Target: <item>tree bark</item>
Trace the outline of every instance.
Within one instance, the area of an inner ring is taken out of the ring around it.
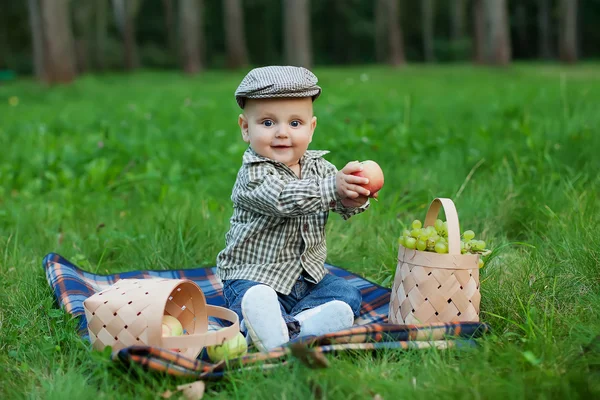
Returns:
[[[201,71],[203,67],[201,54],[203,47],[202,37],[201,8],[201,0],[180,0],[179,13],[181,41],[182,61],[184,71],[188,74],[192,75]]]
[[[69,13],[69,0],[42,0],[40,6],[43,31],[43,52],[44,78],[47,83],[68,83],[76,78],[73,37]]]
[[[140,64],[139,59],[136,39],[135,36],[135,18],[139,9],[140,4],[140,0],[113,0],[114,11],[117,25],[120,29],[124,44],[123,48],[124,68],[127,70],[133,70],[138,68]]]
[[[538,47],[539,57],[543,59],[550,59],[552,55],[550,14],[550,9],[549,0],[538,0]]]
[[[398,0],[387,0],[387,6],[388,43],[389,55],[388,59],[390,64],[394,66],[402,66],[406,63],[404,51],[403,35],[400,23],[400,12],[398,2]]]
[[[473,5],[473,38],[474,36],[473,45],[473,58],[475,63],[480,64],[484,64],[486,59],[485,54],[485,49],[486,27],[483,0],[474,0]]]
[[[488,28],[486,34],[486,60],[489,65],[501,66],[505,66],[509,64],[511,60],[512,54],[508,23],[508,12],[506,0],[485,0],[484,5],[486,20]]]
[[[177,48],[175,31],[175,27],[173,5],[173,0],[162,0],[164,13],[164,17],[165,29],[167,36],[167,42],[168,50],[170,55],[175,58],[177,53]]]
[[[241,0],[225,0],[224,4],[224,8],[226,43],[228,59],[228,67],[234,69],[244,67],[248,64],[248,55],[245,37],[244,20],[243,10]]]
[[[421,0],[422,28],[422,32],[423,48],[424,58],[426,62],[435,62],[434,45],[434,5],[433,0]]]
[[[561,61],[565,63],[574,63],[578,61],[577,42],[577,0],[561,0],[560,5],[560,11],[559,56]]]
[[[31,32],[33,55],[33,68],[35,76],[40,80],[44,80],[44,58],[43,49],[44,45],[42,19],[40,12],[40,8],[38,0],[28,0],[29,20]]]
[[[287,64],[292,65],[310,68],[312,64],[312,57],[310,27],[310,4],[309,0],[283,0],[283,7],[285,59]]]
[[[98,70],[106,70],[105,54],[107,33],[107,0],[95,0],[95,52],[95,63]]]

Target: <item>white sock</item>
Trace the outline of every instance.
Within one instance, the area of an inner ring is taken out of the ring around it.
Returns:
[[[347,303],[337,300],[333,300],[315,308],[306,310],[293,317],[300,322],[300,331],[299,336],[304,336],[313,335],[317,336],[350,328],[354,322],[354,315],[351,308]]]
[[[264,285],[257,285],[250,288],[244,295],[241,306],[244,323],[250,337],[255,345],[259,350],[265,352],[289,342],[289,333],[281,312],[280,305],[276,292],[271,287]]]

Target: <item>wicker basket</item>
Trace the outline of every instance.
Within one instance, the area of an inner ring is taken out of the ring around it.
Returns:
[[[457,212],[454,204],[450,199],[437,198],[430,204],[423,227],[432,226],[437,218],[440,207],[444,207],[448,228],[448,237],[449,253],[445,254],[408,249],[400,245],[396,273],[391,295],[388,319],[390,323],[401,324],[418,324],[436,322],[479,321],[479,309],[480,303],[478,254],[460,254],[460,232]]]
[[[135,345],[149,345],[177,351],[190,358],[196,358],[204,347],[222,343],[226,340],[233,338],[239,331],[239,320],[236,313],[223,307],[207,305],[204,294],[197,284],[190,280],[168,279],[122,279],[104,290],[95,294],[84,301],[84,306],[90,339],[94,348],[100,350],[107,346],[111,346],[113,350]],[[162,315],[171,315],[180,321],[184,329],[184,336],[162,336]],[[217,331],[208,331],[208,315],[232,322],[232,325]]]

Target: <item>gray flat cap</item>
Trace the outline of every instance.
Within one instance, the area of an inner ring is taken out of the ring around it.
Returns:
[[[239,106],[243,109],[245,104],[245,99],[273,98],[294,97],[312,97],[313,101],[321,94],[321,88],[317,85],[318,79],[314,74],[305,68],[292,66],[267,66],[253,69],[246,75],[238,87],[235,93],[236,100]]]

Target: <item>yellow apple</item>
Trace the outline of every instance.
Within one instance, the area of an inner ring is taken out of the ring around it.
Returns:
[[[233,359],[241,356],[247,353],[247,343],[245,338],[242,333],[238,332],[236,336],[220,345],[216,345],[207,347],[207,353],[212,362],[219,362],[225,359]]]
[[[182,325],[178,319],[172,316],[168,315],[164,315],[162,321],[162,336],[179,336],[183,335],[183,329]]]

